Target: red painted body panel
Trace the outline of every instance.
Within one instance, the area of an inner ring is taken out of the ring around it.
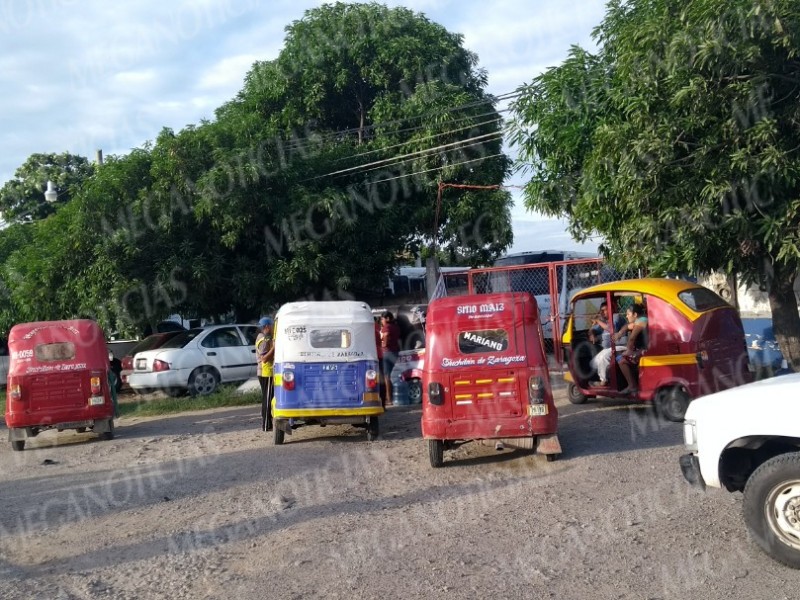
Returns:
[[[9,334],[9,350],[11,358],[8,378],[5,420],[9,428],[42,427],[112,418],[114,410],[108,379],[109,361],[105,338],[101,329],[94,321],[86,320],[42,322],[14,325]],[[42,348],[54,345],[63,345],[71,351],[62,358],[44,355]],[[102,398],[102,403],[94,405],[89,402],[91,397]],[[92,377],[98,381],[100,387],[93,394]],[[19,389],[19,399],[12,391]]]
[[[429,305],[426,324],[426,353],[422,376],[423,390],[422,432],[425,439],[460,440],[524,437],[556,433],[558,414],[553,401],[536,301],[526,292],[461,296],[435,300]],[[530,399],[529,384],[534,377],[541,387],[541,394],[548,414],[541,416],[529,416]],[[442,404],[431,404],[431,384],[441,386]]]
[[[594,388],[589,385],[593,372],[587,366],[585,347],[589,344],[578,330],[571,330],[572,345],[569,364],[570,374],[577,387],[587,396],[624,397],[634,401],[651,402],[659,390],[676,386],[683,386],[691,399],[752,381],[742,323],[736,310],[728,305],[718,306],[704,312],[694,313],[694,318],[689,318],[684,307],[676,308],[679,298],[665,298],[641,292],[646,307],[648,319],[648,346],[642,357],[638,373],[639,392],[636,396],[622,395],[617,391],[626,385],[614,359],[609,373],[609,388]],[[578,301],[595,298],[598,305],[601,299],[615,307],[615,290],[605,290],[601,292],[585,292],[573,298],[573,312]],[[619,292],[633,293],[637,291],[629,285]],[[698,288],[693,284],[687,283],[687,288]],[[572,320],[569,325],[574,328],[576,320]]]

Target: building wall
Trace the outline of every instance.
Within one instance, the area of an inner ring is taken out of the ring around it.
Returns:
[[[740,314],[744,317],[771,317],[771,310],[766,292],[759,290],[757,286],[748,286],[741,284],[737,286],[737,298]],[[731,301],[730,285],[725,275],[720,273],[714,273],[698,278],[700,284],[713,290],[726,300]],[[795,294],[800,305],[800,277],[795,283]]]

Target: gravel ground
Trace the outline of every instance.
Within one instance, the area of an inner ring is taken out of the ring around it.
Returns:
[[[169,417],[119,419],[116,440],[103,443],[90,434],[48,432],[29,442],[25,452],[12,452],[7,442],[0,449],[0,598],[129,599],[184,598],[452,598],[677,599],[800,598],[800,574],[771,561],[749,541],[741,515],[741,495],[718,490],[696,492],[683,481],[677,461],[682,451],[680,425],[655,421],[647,408],[609,402],[573,406],[557,391],[563,456],[552,464],[530,453],[469,444],[447,454],[444,469],[431,470],[419,429],[420,407],[392,407],[382,422],[382,439],[368,444],[362,431],[342,426],[298,429],[282,447],[273,447],[270,435],[259,432],[259,407],[215,410]]]

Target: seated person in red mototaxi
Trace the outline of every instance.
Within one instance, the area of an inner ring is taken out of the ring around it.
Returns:
[[[647,348],[648,342],[647,330],[648,321],[643,304],[635,303],[626,310],[627,325],[613,336],[618,339],[627,333],[628,337],[626,349],[617,358],[620,369],[628,384],[620,393],[635,395],[638,391],[638,376],[633,367],[638,365],[640,357]]]

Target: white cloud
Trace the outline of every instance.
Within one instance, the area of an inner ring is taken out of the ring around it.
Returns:
[[[204,72],[197,84],[197,88],[203,90],[214,90],[219,89],[227,91],[241,86],[245,76],[252,66],[254,62],[264,58],[253,54],[243,54],[241,55],[225,58],[213,65]]]
[[[115,84],[126,86],[148,86],[153,84],[157,78],[157,72],[153,69],[143,69],[145,70],[133,71],[127,71],[118,73],[113,76],[113,80]]]
[[[91,157],[99,147],[107,154],[125,152],[155,138],[163,127],[180,128],[213,116],[213,110],[236,95],[253,61],[275,59],[283,44],[285,27],[322,2],[311,0],[140,0],[128,3],[85,0],[18,1],[3,1],[0,28],[0,154],[0,185],[34,152],[71,152]],[[536,0],[459,1],[451,0],[390,0],[389,6],[403,6],[422,12],[451,31],[464,34],[466,47],[476,52],[489,74],[489,90],[495,94],[511,91],[546,68],[562,61],[571,43],[591,47],[590,30],[601,21],[605,3],[598,0]],[[515,225],[528,219],[523,210],[514,210]]]

